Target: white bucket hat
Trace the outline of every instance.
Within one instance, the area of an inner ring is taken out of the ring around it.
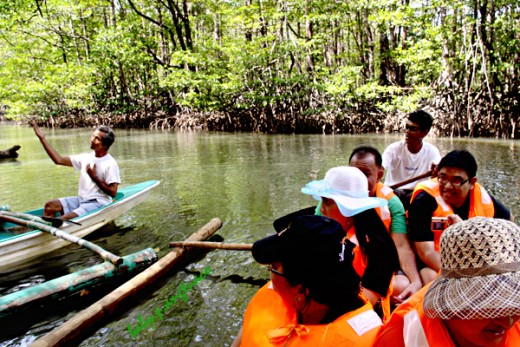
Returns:
[[[315,180],[310,182],[300,190],[303,193],[311,196],[318,201],[323,197],[334,200],[343,216],[350,217],[369,209],[388,205],[386,200],[381,198],[369,197],[368,182],[366,177],[358,168],[347,166],[340,166],[328,170],[323,180]]]
[[[441,237],[440,251],[442,264],[440,277],[435,280],[429,288],[425,296],[423,304],[425,315],[430,318],[450,319],[454,318],[463,319],[488,319],[515,316],[520,314],[520,227],[514,223],[506,220],[480,217],[476,217],[453,225],[444,231]]]

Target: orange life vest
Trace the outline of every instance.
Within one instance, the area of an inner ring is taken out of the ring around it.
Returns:
[[[286,304],[278,293],[272,287],[272,283],[269,282],[258,290],[250,301],[244,315],[242,330],[242,341],[241,346],[245,347],[254,346],[272,346],[266,337],[267,332],[273,329],[286,326],[297,321],[298,316],[296,310]]]
[[[423,309],[423,303],[424,297],[430,285],[427,285],[417,292],[406,302],[398,306],[392,315],[390,321],[386,324],[385,329],[389,329],[396,328],[404,332],[401,334],[391,334],[392,338],[400,340],[390,341],[388,337],[383,341],[386,346],[397,346],[414,347],[418,346],[425,347],[435,347],[439,346],[446,347],[456,347],[445,325],[441,319],[432,319],[425,317]],[[498,347],[512,347],[520,346],[520,321],[507,331],[506,336],[502,342]],[[384,329],[381,334],[384,336]],[[472,329],[471,325],[468,329]]]
[[[243,322],[241,347],[306,346],[316,347],[321,346],[352,346],[367,347],[372,346],[382,325],[381,321],[369,303],[354,311],[345,314],[329,324],[307,325],[299,324],[294,310],[288,309],[281,298],[274,290],[270,288],[269,283],[258,291],[248,305]]]
[[[394,192],[390,187],[386,186],[379,181],[376,186],[376,197],[384,199],[388,201],[395,196]],[[387,204],[387,206],[379,207],[375,209],[379,216],[383,222],[388,232],[390,233],[390,230],[392,219],[390,211]]]
[[[489,194],[482,186],[475,182],[473,189],[471,189],[469,193],[470,199],[470,204],[468,218],[472,218],[477,216],[486,217],[494,217],[494,207],[493,202]],[[445,217],[454,213],[452,208],[449,204],[445,202],[440,193],[439,184],[436,178],[430,180],[421,182],[417,184],[412,194],[411,203],[422,190],[436,199],[437,203],[437,207],[432,216],[437,217]],[[434,231],[434,240],[435,250],[439,252],[440,238],[442,231]]]

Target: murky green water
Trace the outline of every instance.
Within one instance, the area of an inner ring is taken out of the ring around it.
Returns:
[[[124,255],[149,247],[160,248],[159,255],[165,255],[169,241],[182,240],[214,217],[219,217],[225,223],[218,233],[228,242],[252,242],[273,232],[271,224],[275,218],[315,203],[311,198],[298,192],[310,180],[323,177],[328,168],[345,164],[352,149],[361,144],[370,144],[381,150],[401,137],[386,135],[339,136],[234,134],[132,130],[116,130],[116,141],[110,152],[118,160],[124,185],[152,179],[161,181],[149,200],[117,219],[115,223],[93,234],[88,239],[117,254]],[[140,295],[137,301],[122,310],[107,324],[84,341],[80,346],[225,346],[231,343],[240,326],[243,312],[249,299],[268,277],[268,272],[254,262],[247,252],[216,250],[198,258],[150,287],[149,291]],[[76,194],[78,177],[71,168],[54,166],[30,128],[1,125],[0,130],[0,150],[16,144],[22,145],[19,159],[0,162],[0,205],[7,204],[16,212],[41,206],[47,199]],[[471,150],[479,164],[478,179],[489,191],[505,203],[516,216],[520,216],[520,199],[517,193],[520,188],[520,141],[430,139],[444,154],[454,148]],[[50,255],[36,265],[14,271],[0,280],[0,293],[55,277],[97,263],[99,258],[72,245],[63,252]],[[188,293],[188,301],[177,301],[163,316],[163,320],[155,322],[155,329],[144,329],[133,339],[126,326],[136,327],[140,315],[143,320],[152,315],[157,307],[162,307],[183,283],[189,284],[208,266],[212,272]],[[82,307],[76,307],[69,314],[57,314],[45,308],[42,313],[48,313],[44,320],[27,328],[16,337],[0,338],[0,346],[23,346],[63,323]],[[63,155],[88,151],[91,129],[45,130],[49,141]]]

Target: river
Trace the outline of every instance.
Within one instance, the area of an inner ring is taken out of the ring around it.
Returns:
[[[271,135],[240,133],[215,133],[183,131],[116,130],[116,140],[109,152],[118,160],[124,185],[155,179],[162,181],[148,200],[119,218],[112,224],[92,234],[88,239],[119,255],[125,255],[149,247],[158,248],[160,257],[168,251],[168,242],[183,239],[217,216],[225,223],[218,233],[226,242],[249,243],[272,233],[272,221],[285,214],[314,204],[312,198],[300,193],[300,188],[312,179],[321,179],[330,167],[346,164],[351,150],[360,144],[369,144],[382,151],[387,145],[400,139],[402,135]],[[150,284],[150,289],[138,296],[139,300],[124,308],[105,325],[82,342],[82,346],[229,346],[240,327],[243,313],[251,296],[269,277],[267,269],[255,263],[248,252],[214,250],[174,270],[163,280]],[[7,204],[14,211],[22,211],[42,206],[47,199],[76,194],[78,177],[71,168],[55,166],[46,154],[31,128],[0,124],[0,151],[19,143],[19,159],[0,162],[0,205]],[[453,149],[466,149],[474,154],[479,165],[477,176],[481,183],[516,215],[520,217],[520,178],[520,142],[510,140],[427,138],[444,154]],[[40,264],[18,268],[0,280],[0,295],[100,262],[98,257],[72,244],[67,250],[43,257]],[[58,313],[48,308],[42,309],[43,319],[24,328],[14,336],[0,337],[0,346],[25,346],[71,317],[85,306],[80,304]],[[44,129],[49,142],[63,155],[88,151],[92,129]],[[176,293],[179,287],[207,273],[189,293],[187,302],[177,301],[153,329],[146,329],[131,337],[127,326],[136,327],[140,316],[144,320]]]

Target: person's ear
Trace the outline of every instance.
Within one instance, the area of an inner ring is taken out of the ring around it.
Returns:
[[[474,177],[469,180],[470,188],[471,189],[473,189],[474,186],[477,181],[477,177]]]
[[[377,175],[377,182],[381,181],[384,175],[385,171],[384,167],[380,167],[378,170]]]

